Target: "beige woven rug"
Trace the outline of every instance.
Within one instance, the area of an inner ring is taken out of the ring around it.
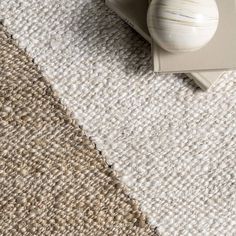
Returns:
[[[103,0],[0,0],[0,19],[17,43],[20,48],[24,49],[40,68],[42,74],[57,93],[61,101],[72,113],[74,118],[82,127],[87,136],[91,138],[106,161],[116,171],[119,181],[126,187],[123,191],[140,204],[140,208],[150,224],[157,229],[161,236],[236,236],[236,91],[236,72],[228,72],[211,90],[204,92],[197,89],[191,81],[182,75],[153,73],[151,69],[150,46],[124,22],[106,7]]]
[[[140,212],[136,203],[127,196],[117,180],[114,173],[109,167],[90,139],[84,135],[83,130],[77,126],[55,95],[46,81],[28,56],[16,46],[10,36],[6,34],[2,26],[0,24],[0,235],[4,236],[31,235],[58,235],[103,236],[107,235],[148,236],[155,234],[146,223],[145,216]]]

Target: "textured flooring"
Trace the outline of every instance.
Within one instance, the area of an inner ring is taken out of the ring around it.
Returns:
[[[36,62],[63,102],[69,109],[87,134],[91,137],[110,165],[118,172],[119,178],[127,187],[127,193],[140,202],[142,210],[148,217],[150,223],[157,228],[162,236],[212,236],[217,235],[236,236],[236,156],[236,73],[229,72],[209,91],[205,93],[195,88],[193,83],[181,75],[158,75],[151,72],[150,48],[147,43],[143,40],[105,6],[102,0],[53,0],[31,1],[1,0],[0,5],[0,18],[19,44]]]
[[[13,41],[4,31],[0,24],[0,235],[8,236],[13,235],[58,235],[103,236],[107,235],[148,236],[155,234],[146,223],[145,217],[139,210],[136,202],[127,197],[114,174],[97,150],[91,140],[87,138],[83,132],[71,118],[37,68],[26,54],[15,46]]]

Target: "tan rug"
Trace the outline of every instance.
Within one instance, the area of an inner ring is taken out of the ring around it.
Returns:
[[[4,32],[4,28],[0,25],[0,235],[76,235],[85,236],[89,235],[103,236],[107,235],[148,236],[155,234],[146,223],[145,217],[139,210],[137,204],[127,196],[111,170],[97,150],[95,146],[70,117],[66,110],[53,93],[50,87],[29,57],[15,45],[12,39]]]
[[[126,186],[125,193],[138,202],[149,223],[158,230],[161,236],[236,236],[236,118],[236,72],[228,72],[207,92],[199,91],[188,78],[182,75],[153,73],[151,66],[150,45],[135,32],[104,4],[104,0],[0,0],[0,20],[18,44],[38,65],[42,74],[50,84],[62,102],[73,114],[74,119],[83,127],[83,131],[90,137],[107,162],[116,172],[120,181]]]

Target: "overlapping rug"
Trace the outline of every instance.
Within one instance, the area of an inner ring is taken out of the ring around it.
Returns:
[[[0,234],[5,235],[143,235],[183,236],[208,236],[221,235],[232,236],[236,235],[236,93],[236,74],[229,71],[214,88],[207,92],[201,92],[183,75],[157,75],[152,72],[148,44],[108,9],[102,0],[52,0],[34,1],[1,0],[0,5],[0,18],[6,28],[1,27],[0,57],[0,107],[1,111],[0,136],[1,145],[0,200]],[[15,40],[10,39],[6,32],[10,33]]]
[[[154,231],[147,225],[145,217],[140,211],[137,203],[126,195],[114,173],[106,163],[103,157],[96,148],[95,144],[85,135],[82,128],[78,126],[53,92],[50,86],[31,60],[23,51],[18,48],[2,26],[0,26],[0,64],[1,68],[0,75],[0,162],[0,235],[112,235],[134,235],[154,235]]]

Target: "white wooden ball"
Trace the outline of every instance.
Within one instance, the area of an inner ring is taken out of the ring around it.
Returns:
[[[152,0],[152,1],[149,7],[147,18],[147,22],[150,33],[154,41],[164,49],[170,52],[176,53],[189,52],[198,50],[207,44],[212,39],[216,32],[219,21],[219,11],[215,0]]]

